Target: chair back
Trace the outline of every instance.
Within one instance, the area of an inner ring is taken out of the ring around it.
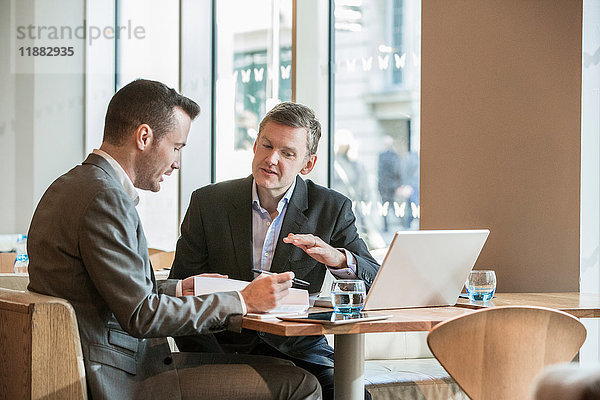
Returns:
[[[0,399],[87,399],[87,394],[84,364],[76,318],[73,308],[66,300],[25,291],[17,291],[0,287],[0,352],[2,359],[0,366]]]
[[[526,399],[531,397],[530,390],[535,377],[546,365],[570,361],[574,358],[586,338],[586,330],[582,323],[573,316],[557,310],[540,307],[510,306],[508,307],[492,307],[457,317],[439,324],[428,335],[427,342],[433,354],[469,397],[474,400],[487,399],[501,400],[506,399]]]
[[[157,249],[150,248],[148,249],[150,261],[152,265],[153,270],[157,271],[166,268],[171,268],[175,257],[175,251],[169,251],[169,252]]]
[[[10,253],[0,253],[0,273],[12,273],[14,269],[14,262],[16,258],[16,253],[12,252],[8,252]]]

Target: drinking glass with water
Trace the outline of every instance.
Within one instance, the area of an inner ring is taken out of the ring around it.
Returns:
[[[334,312],[344,314],[354,314],[359,313],[363,309],[366,297],[366,288],[364,282],[360,280],[337,280],[333,282],[331,291],[332,301]]]
[[[472,270],[469,275],[465,285],[470,301],[488,301],[493,298],[496,288],[496,276],[494,270]]]

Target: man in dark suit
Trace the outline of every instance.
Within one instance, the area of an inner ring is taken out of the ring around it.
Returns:
[[[179,153],[186,143],[191,121],[199,112],[198,105],[157,81],[137,80],[125,86],[112,97],[106,116],[103,143],[83,163],[57,179],[48,189],[40,201],[32,220],[28,236],[30,290],[67,299],[75,309],[83,353],[89,394],[95,399],[184,399],[203,398],[220,399],[320,398],[320,387],[315,377],[289,363],[274,365],[275,360],[266,357],[250,359],[228,355],[192,354],[171,353],[166,337],[241,329],[241,320],[244,313],[272,309],[291,287],[292,273],[280,274],[255,280],[240,292],[226,292],[193,297],[193,279],[156,281],[149,260],[145,236],[136,208],[138,197],[136,189],[158,191],[164,176],[179,168]]]
[[[255,144],[251,176],[204,187],[194,192],[182,226],[171,277],[184,278],[202,272],[219,272],[237,279],[250,280],[254,278],[253,268],[274,272],[292,271],[299,278],[310,282],[310,293],[320,291],[327,268],[336,278],[363,279],[369,288],[379,267],[358,235],[350,200],[337,192],[304,180],[298,176],[308,174],[316,164],[320,125],[309,107],[293,103],[281,103],[273,108],[262,121]],[[333,350],[323,336],[287,337],[245,331],[240,334],[225,333],[199,338],[175,338],[181,351],[212,351],[219,346],[226,352],[270,355],[290,360],[317,376],[323,389],[324,398],[333,398]]]

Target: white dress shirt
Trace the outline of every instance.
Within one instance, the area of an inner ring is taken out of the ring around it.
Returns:
[[[252,219],[253,253],[253,268],[260,269],[266,271],[270,270],[277,243],[287,208],[295,187],[295,180],[279,202],[277,206],[277,216],[273,220],[268,211],[261,206],[255,181],[253,179],[252,188]],[[356,279],[356,262],[354,257],[347,249],[337,249],[346,255],[347,268],[339,268],[327,267],[336,278],[341,279]],[[255,276],[259,275],[255,272]]]

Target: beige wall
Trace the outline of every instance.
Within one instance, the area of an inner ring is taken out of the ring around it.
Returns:
[[[464,228],[490,228],[491,234],[475,268],[490,267],[497,270],[499,291],[575,291],[579,289],[579,263],[581,48],[582,4],[578,0],[424,0],[423,4],[422,59],[421,225],[421,229]]]

